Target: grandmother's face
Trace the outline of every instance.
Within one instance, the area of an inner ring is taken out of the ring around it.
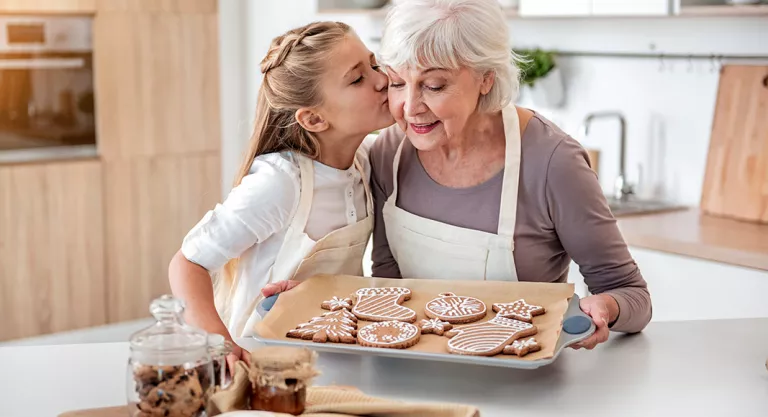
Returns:
[[[395,120],[418,150],[428,151],[445,144],[454,136],[463,134],[469,119],[476,111],[481,94],[487,94],[494,80],[482,76],[467,68],[453,69],[429,68],[425,69],[403,68],[387,68],[390,84],[388,92],[389,96],[389,108]]]

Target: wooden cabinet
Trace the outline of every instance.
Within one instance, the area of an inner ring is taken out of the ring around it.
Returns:
[[[592,0],[520,0],[519,13],[521,17],[536,16],[587,16],[591,14],[591,4]]]
[[[98,11],[143,12],[157,12],[180,13],[200,13],[215,14],[217,11],[218,0],[93,0],[97,2]]]
[[[102,165],[97,159],[43,164],[0,166],[0,318],[0,340],[5,340],[104,324],[106,320],[103,244],[104,240],[104,221],[102,203]]]
[[[100,12],[94,21],[94,43],[95,79],[100,154],[107,160],[144,156],[215,151],[220,150],[220,124],[217,15],[211,14]]]
[[[0,0],[0,12],[5,13],[71,13],[75,14],[84,13],[94,13],[96,10],[96,0]]]
[[[220,157],[218,152],[196,154],[149,157],[110,162],[105,167],[106,233],[108,313],[109,322],[116,322],[148,316],[148,305],[153,298],[169,291],[168,276],[168,265],[173,255],[180,247],[184,236],[220,198]]]

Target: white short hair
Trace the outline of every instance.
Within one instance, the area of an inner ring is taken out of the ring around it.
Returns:
[[[510,46],[507,22],[498,0],[405,0],[397,3],[389,12],[385,22],[380,53],[381,63],[394,68],[441,68],[456,69],[466,67],[483,74],[492,71],[495,75],[495,81],[491,91],[479,100],[478,111],[496,111],[506,106],[517,98],[520,85],[519,77],[520,72],[516,64],[517,59]]]

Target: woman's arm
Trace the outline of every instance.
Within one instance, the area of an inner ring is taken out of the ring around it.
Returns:
[[[550,215],[563,248],[578,265],[591,294],[601,294],[602,302],[600,308],[605,308],[610,315],[609,322],[611,330],[625,332],[639,332],[649,323],[652,313],[651,298],[639,268],[632,257],[609,208],[595,173],[590,167],[586,151],[574,139],[568,138],[561,141],[553,153],[548,167],[546,193]]]

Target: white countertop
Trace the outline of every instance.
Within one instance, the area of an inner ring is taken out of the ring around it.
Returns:
[[[319,365],[323,373],[317,384],[355,385],[368,394],[410,401],[438,401],[468,403],[479,406],[483,417],[512,416],[554,417],[573,416],[691,416],[768,417],[768,319],[668,322],[651,323],[643,333],[631,336],[613,334],[610,341],[591,352],[567,350],[550,366],[530,371],[354,355],[321,353]],[[128,352],[128,343],[0,348],[0,417],[53,416],[68,410],[125,404],[125,369]]]

